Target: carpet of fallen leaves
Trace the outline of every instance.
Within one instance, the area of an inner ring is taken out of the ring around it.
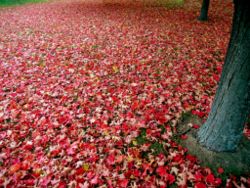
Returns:
[[[232,6],[228,6],[229,11],[221,11],[225,5],[217,5],[211,8],[209,23],[197,22],[198,10],[197,6],[177,9],[168,9],[157,7],[147,7],[97,4],[87,4],[82,1],[68,1],[64,0],[47,3],[0,9],[0,163],[0,187],[79,187],[83,188],[94,187],[161,187],[172,186],[201,188],[206,187],[221,187],[222,168],[215,175],[210,169],[199,165],[196,157],[188,154],[186,149],[178,145],[173,138],[176,131],[176,123],[181,114],[189,111],[203,118],[207,117],[222,67],[230,31]],[[249,185],[249,179],[242,177],[238,181],[232,176],[227,179],[227,187]]]

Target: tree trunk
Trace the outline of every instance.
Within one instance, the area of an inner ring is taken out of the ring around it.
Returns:
[[[242,137],[243,128],[250,111],[250,0],[234,0],[234,16],[231,37],[225,61],[220,81],[208,119],[198,132],[198,137],[199,143],[210,150],[221,152],[226,151],[235,151],[239,142]]]
[[[200,15],[198,19],[201,21],[207,21],[208,19],[208,12],[210,0],[203,0],[201,10]]]

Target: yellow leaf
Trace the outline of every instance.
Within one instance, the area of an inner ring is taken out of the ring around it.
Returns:
[[[133,157],[129,155],[127,158],[128,163],[129,162],[133,161]]]
[[[106,136],[109,136],[109,132],[106,130],[102,133]]]
[[[131,142],[134,143],[132,144],[136,146],[137,145],[137,141],[135,140]]]
[[[113,67],[112,65],[112,68],[114,73],[118,73],[119,72],[119,68],[118,67],[114,65]]]
[[[85,163],[84,162],[83,167],[84,171],[88,171],[89,169],[89,164]]]

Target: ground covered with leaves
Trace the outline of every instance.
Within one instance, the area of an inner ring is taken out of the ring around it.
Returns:
[[[0,187],[79,187],[83,188],[94,187],[188,187],[222,187],[223,168],[213,173],[209,168],[200,166],[196,157],[188,154],[186,149],[176,143],[176,127],[181,116],[190,112],[202,118],[206,119],[221,71],[230,31],[232,8],[230,3],[226,10],[224,4],[217,4],[222,2],[213,1],[209,22],[203,23],[197,21],[199,6],[193,4],[176,9],[152,7],[92,4],[87,4],[78,0],[70,1],[65,0],[0,9],[0,175]],[[249,179],[245,177],[236,178],[232,175],[226,178],[228,187],[239,186],[250,186]],[[183,134],[180,139],[186,139]],[[191,127],[198,128],[196,124]]]

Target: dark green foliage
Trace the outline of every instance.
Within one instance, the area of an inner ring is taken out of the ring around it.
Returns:
[[[153,154],[156,155],[160,154],[161,153],[165,153],[164,147],[163,144],[162,144],[158,142],[153,142],[155,143],[151,144],[150,149],[153,150]]]
[[[147,142],[146,135],[146,129],[145,128],[141,128],[140,136],[139,134],[136,138],[137,143],[140,145],[142,145],[146,143]]]

